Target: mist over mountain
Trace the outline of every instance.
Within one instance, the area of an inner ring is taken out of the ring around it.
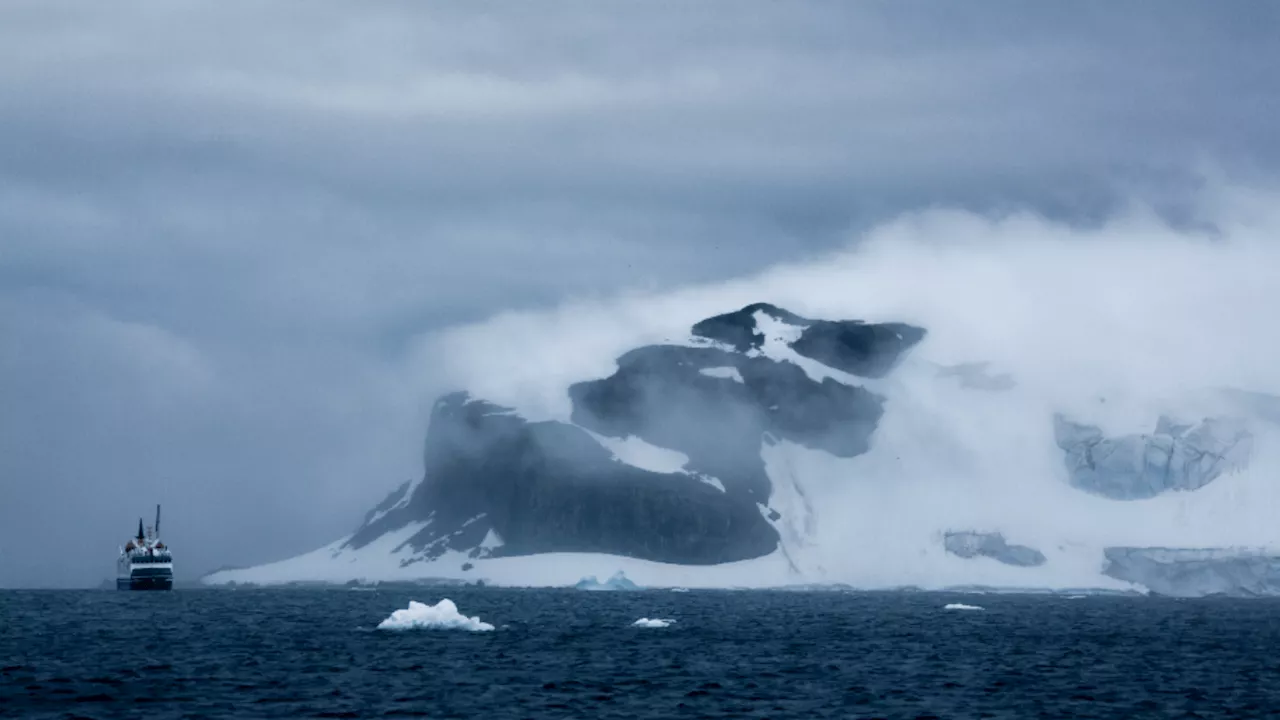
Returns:
[[[1212,233],[1177,230],[1141,212],[1092,231],[1075,230],[1024,214],[995,221],[957,212],[922,213],[879,228],[856,250],[736,282],[659,295],[566,306],[553,313],[507,315],[431,339],[420,350],[448,357],[462,391],[438,400],[427,432],[424,476],[394,492],[355,533],[315,553],[279,563],[211,576],[206,582],[288,582],[448,578],[504,584],[564,585],[621,571],[641,585],[750,587],[837,583],[863,587],[989,587],[1160,591],[1173,594],[1268,594],[1280,589],[1273,512],[1278,502],[1280,374],[1273,362],[1276,341],[1264,328],[1270,300],[1280,301],[1280,256],[1269,237],[1277,217],[1260,195],[1227,193]]]

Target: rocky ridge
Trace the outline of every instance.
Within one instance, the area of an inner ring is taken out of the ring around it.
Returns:
[[[769,435],[847,458],[867,451],[885,399],[861,387],[826,378],[814,380],[800,366],[760,354],[766,336],[757,323],[770,320],[784,324],[798,336],[787,345],[798,354],[850,374],[882,378],[925,333],[911,325],[809,320],[771,305],[759,304],[699,322],[691,330],[706,346],[657,345],[638,348],[619,357],[614,375],[573,385],[568,391],[573,407],[571,422],[529,422],[510,409],[461,393],[444,396],[434,406],[424,452],[424,480],[412,488],[403,485],[382,501],[345,545],[355,550],[416,520],[427,524],[403,543],[415,552],[403,564],[433,560],[452,550],[473,559],[557,552],[593,552],[686,565],[716,564],[766,556],[778,546],[777,513],[769,508],[771,489],[759,449]],[[621,462],[591,434],[620,439],[638,438],[651,445],[683,453],[689,460],[679,472],[655,472]]]

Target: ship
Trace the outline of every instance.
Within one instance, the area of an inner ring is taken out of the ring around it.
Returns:
[[[160,505],[156,505],[155,525],[144,530],[142,518],[139,518],[137,535],[121,548],[117,565],[117,590],[171,590],[173,586],[173,559],[171,551],[159,538],[160,518]]]

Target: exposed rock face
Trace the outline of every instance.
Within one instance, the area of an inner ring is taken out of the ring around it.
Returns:
[[[1163,417],[1159,418],[1154,435],[1136,434],[1107,439],[1097,427],[1071,422],[1059,414],[1055,419],[1055,436],[1058,446],[1065,451],[1065,461],[1071,485],[1113,499],[1129,500],[1150,498],[1167,491],[1190,491],[1202,487],[1223,474],[1243,468],[1247,464],[1252,448],[1252,435],[1242,422],[1227,418],[1206,418],[1194,426]]]
[[[690,457],[690,468],[721,479],[729,493],[747,493],[755,502],[768,503],[770,489],[760,451],[765,432],[847,458],[865,452],[882,412],[882,398],[862,388],[845,385],[828,378],[816,383],[797,365],[715,349],[652,345],[620,356],[616,373],[608,378],[575,384],[569,390],[574,406],[572,420],[581,426],[613,437],[637,436],[652,444],[681,451]],[[733,367],[742,379],[708,376],[703,369]]]
[[[947,551],[963,558],[987,557],[1009,565],[1024,567],[1040,566],[1047,560],[1041,552],[1028,546],[1008,544],[1001,533],[966,532],[947,532],[944,537],[944,546]]]
[[[762,346],[764,336],[757,326],[755,315],[761,312],[784,323],[802,328],[799,338],[788,344],[796,353],[831,367],[860,377],[877,378],[885,376],[908,349],[920,341],[926,333],[922,328],[900,323],[869,324],[859,321],[839,321],[811,320],[766,303],[756,303],[737,311],[709,318],[694,325],[692,334],[731,345],[741,353]]]
[[[385,514],[407,499],[406,496],[412,484],[411,482],[407,481],[390,493],[376,506],[366,513],[363,524],[368,525],[377,517]]]
[[[426,448],[426,479],[406,506],[359,530],[349,543],[356,548],[409,521],[430,518],[430,524],[407,542],[429,560],[449,550],[467,550],[474,557],[558,552],[602,552],[683,564],[710,564],[757,557],[774,550],[778,534],[752,503],[729,495],[688,474],[652,472],[620,463],[581,428],[557,422],[530,423],[500,407],[459,394],[442,398],[434,411]],[[491,530],[501,539],[501,546],[485,554],[479,546]]]
[[[1112,577],[1144,586],[1156,594],[1183,597],[1197,597],[1209,595],[1225,595],[1246,597],[1280,595],[1280,556],[1257,551],[1230,549],[1183,549],[1115,547],[1105,549],[1106,563],[1104,573]]]
[[[425,479],[413,489],[403,485],[376,507],[346,545],[356,549],[414,522],[427,524],[403,543],[417,551],[406,563],[434,559],[453,549],[473,558],[556,552],[597,552],[689,565],[721,563],[763,556],[776,549],[780,537],[771,522],[780,516],[767,507],[772,490],[759,452],[767,434],[846,457],[867,451],[885,400],[865,389],[828,379],[814,381],[797,365],[754,352],[763,337],[755,325],[756,310],[804,329],[791,345],[799,353],[854,374],[879,375],[888,371],[925,331],[909,326],[807,320],[766,304],[697,323],[694,334],[730,344],[735,350],[667,345],[642,347],[619,357],[617,370],[611,377],[579,383],[569,388],[573,423],[529,422],[511,410],[459,393],[440,398],[433,412],[424,451]],[[655,472],[621,462],[586,430],[617,438],[636,436],[654,446],[684,453],[690,460],[680,472]]]

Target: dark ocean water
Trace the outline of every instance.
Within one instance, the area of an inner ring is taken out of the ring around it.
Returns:
[[[1254,718],[1280,715],[1280,602],[1264,601],[901,594],[691,592],[598,593],[470,588],[357,591],[0,592],[0,717],[191,718],[431,717],[476,718]],[[372,628],[411,599],[433,603],[442,597],[454,599],[461,611],[499,626],[490,634],[451,630],[388,632]],[[628,627],[639,617],[675,618],[678,623],[663,630]],[[984,611],[944,611],[949,601],[981,605]]]

